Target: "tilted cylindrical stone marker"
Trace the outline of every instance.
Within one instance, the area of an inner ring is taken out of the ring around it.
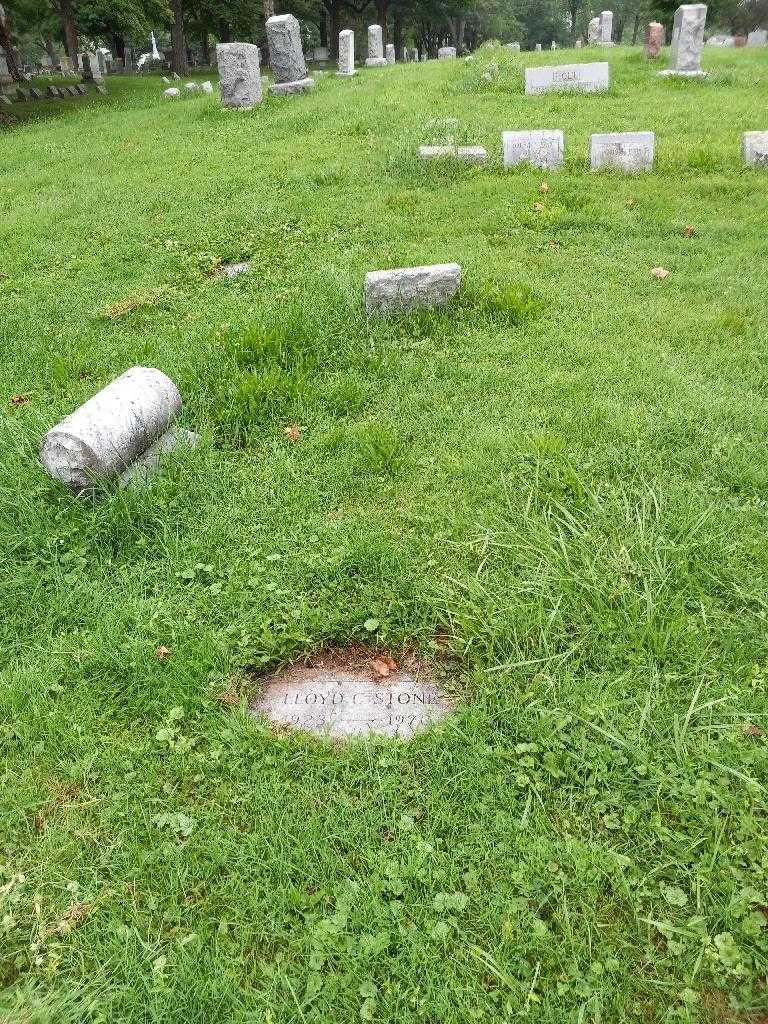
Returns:
[[[262,92],[259,47],[253,44],[238,42],[218,44],[216,50],[220,81],[221,105],[226,108],[247,110],[262,102]]]
[[[657,57],[665,41],[665,33],[664,26],[658,22],[650,22],[647,28],[645,38],[644,53],[646,58],[653,59]]]
[[[365,309],[368,314],[378,314],[382,315],[404,313],[419,309],[431,309],[447,304],[457,291],[461,280],[461,267],[453,263],[382,271],[369,272],[365,277],[364,290]]]
[[[368,55],[365,62],[367,67],[378,67],[387,66],[387,61],[384,56],[383,37],[382,27],[379,25],[370,25],[368,28]]]
[[[133,367],[117,378],[50,430],[42,440],[40,458],[46,473],[72,490],[82,491],[98,480],[108,480],[120,475],[162,438],[181,410],[181,395],[172,380],[155,368]]]
[[[669,68],[658,73],[662,75],[704,76],[705,72],[701,71],[700,64],[703,47],[707,8],[706,4],[684,4],[677,8],[674,19]]]
[[[354,61],[354,30],[347,29],[339,32],[338,49],[338,70],[337,74],[340,76],[350,76],[355,74]]]
[[[307,69],[302,47],[299,22],[292,14],[271,16],[266,22],[267,39],[270,57],[270,65],[276,80],[269,90],[272,95],[287,95],[313,89],[315,84],[314,79],[307,76]]]

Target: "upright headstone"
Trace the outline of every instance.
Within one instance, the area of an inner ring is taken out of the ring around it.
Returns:
[[[521,49],[520,42],[514,42],[512,43],[506,44],[506,48],[512,52],[519,53]]]
[[[768,131],[752,131],[743,133],[742,140],[742,155],[746,164],[753,167],[768,170]]]
[[[551,42],[550,49],[554,52],[557,48],[557,44],[555,40],[552,40]]]
[[[575,48],[579,49],[582,48],[582,40],[581,38],[577,38],[575,42]]]
[[[386,64],[396,64],[396,53],[394,44],[388,43],[385,50],[386,56]]]
[[[768,30],[764,29],[756,29],[748,33],[746,44],[749,47],[760,47],[768,45]]]
[[[327,46],[314,47],[313,56],[314,61],[327,61],[329,57],[329,50]]]
[[[542,52],[542,44],[540,43],[536,43],[535,46],[535,52]]]
[[[563,131],[558,130],[528,130],[524,131],[507,131],[502,133],[502,158],[504,168],[525,164],[544,170],[555,170],[563,167],[564,143]]]
[[[599,32],[598,45],[605,46],[610,46],[614,45],[612,40],[613,24],[613,12],[609,10],[601,11],[599,19]]]
[[[102,50],[100,49],[96,51],[96,57],[101,78],[107,74],[107,65],[105,56]]]
[[[590,169],[595,170],[610,168],[632,173],[652,170],[654,156],[655,136],[653,132],[626,132],[622,133],[599,133],[591,135],[590,144]]]
[[[134,57],[132,48],[129,46],[125,46],[124,51],[124,74],[133,74],[135,69],[134,66]]]
[[[597,92],[608,90],[609,84],[609,65],[605,62],[573,64],[568,65],[525,68],[525,95],[535,95],[547,92],[568,91]]]
[[[262,101],[262,91],[259,48],[252,43],[217,43],[216,51],[220,80],[221,103],[223,107],[237,109],[251,109]]]
[[[365,62],[366,67],[380,67],[387,66],[387,61],[384,55],[382,26],[378,25],[370,25],[368,28],[368,55]]]
[[[438,59],[440,60],[457,58],[457,51],[456,47],[450,46],[446,46],[438,48]]]
[[[272,16],[266,22],[267,38],[270,56],[270,65],[276,80],[269,90],[272,95],[282,95],[305,91],[314,88],[314,80],[307,76],[307,70],[302,47],[299,22],[292,14]]]
[[[741,34],[734,35],[734,47],[738,48],[742,48],[746,46],[747,41],[747,37]]]
[[[644,51],[646,58],[653,59],[657,57],[664,44],[665,38],[665,33],[664,26],[658,22],[650,22],[646,30]]]
[[[354,31],[350,29],[346,29],[339,33],[338,44],[338,75],[347,77],[355,74],[354,61]]]
[[[591,19],[588,25],[588,46],[597,45],[600,38],[600,17],[596,16]]]
[[[674,19],[669,68],[658,73],[662,75],[695,76],[703,77],[705,73],[700,68],[701,55],[704,43],[704,36],[707,8],[706,4],[683,4],[677,8]]]

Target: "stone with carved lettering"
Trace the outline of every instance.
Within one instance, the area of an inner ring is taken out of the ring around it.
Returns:
[[[368,272],[364,284],[364,297],[365,309],[368,314],[386,315],[410,312],[419,309],[430,309],[445,305],[454,297],[459,288],[461,280],[461,269],[458,264],[452,263]]]
[[[388,63],[384,55],[383,34],[381,25],[370,25],[368,28],[368,55],[365,62],[366,67],[385,67]]]
[[[652,170],[654,157],[655,137],[654,132],[642,131],[640,132],[606,133],[591,134],[590,144],[590,169],[595,170],[611,168],[630,173],[636,173]]]
[[[507,131],[502,133],[502,159],[504,168],[508,168],[523,164],[543,170],[556,170],[562,168],[564,156],[564,136],[562,130],[526,130],[524,131]]]
[[[246,43],[225,43],[217,45],[216,50],[220,82],[221,105],[225,108],[248,110],[262,102],[262,86],[260,68],[260,52],[257,45]]]
[[[701,69],[700,65],[703,47],[707,8],[706,4],[683,4],[677,8],[674,18],[669,67],[657,74],[664,76],[703,77],[707,74]]]
[[[665,41],[665,33],[664,26],[658,22],[650,22],[646,30],[644,52],[646,58],[653,59],[657,57]]]
[[[262,694],[251,703],[250,710],[280,727],[312,733],[332,741],[379,736],[407,740],[443,719],[451,711],[452,703],[422,666],[410,663],[399,667],[389,659],[378,659],[374,657],[364,663],[334,664],[334,658],[319,659],[319,664],[291,667],[264,680]]]
[[[555,66],[532,67],[525,69],[525,95],[536,95],[548,92],[580,91],[590,93],[608,90],[609,84],[609,66],[607,62],[596,62]]]
[[[512,52],[519,53],[521,48],[520,43],[518,42],[514,42],[506,44],[506,48]]]
[[[344,77],[348,77],[355,74],[354,59],[354,31],[350,29],[346,29],[339,33],[338,42],[338,68],[337,75]]]
[[[742,134],[742,153],[744,161],[747,165],[768,171],[768,131],[750,131]]]

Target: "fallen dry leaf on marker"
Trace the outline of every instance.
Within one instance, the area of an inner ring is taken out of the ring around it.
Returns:
[[[696,233],[695,227],[691,225],[687,225],[682,231],[682,235],[687,238],[693,237]]]
[[[13,395],[10,400],[12,406],[16,407],[20,406],[24,404],[28,401],[27,397],[23,395]]]
[[[756,725],[751,723],[745,723],[742,727],[742,732],[745,737],[752,738],[758,737],[763,735],[763,729]]]
[[[539,187],[539,193],[545,194],[549,192],[550,188],[547,182],[542,182]]]
[[[371,664],[375,673],[382,678],[388,677],[390,673],[397,670],[397,664],[394,659],[386,655],[373,659]]]
[[[166,659],[170,653],[170,649],[162,645],[157,647],[154,653],[156,658],[161,661]]]
[[[284,433],[289,440],[296,441],[300,439],[301,431],[298,424],[292,424],[284,428]]]
[[[545,208],[543,204],[538,202],[533,204],[533,207],[534,211],[539,212],[543,212]]]
[[[669,276],[669,271],[662,267],[656,267],[652,268],[650,272],[653,277],[659,280],[662,280]]]

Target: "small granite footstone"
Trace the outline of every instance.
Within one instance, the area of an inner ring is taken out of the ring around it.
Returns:
[[[742,155],[745,163],[750,166],[768,171],[768,131],[750,131],[742,134]]]
[[[419,146],[419,157],[428,160],[438,158],[451,158],[471,163],[484,164],[487,160],[487,152],[483,146],[469,146],[457,147],[453,145],[440,145],[430,146]]]
[[[221,105],[225,108],[248,110],[262,102],[262,85],[260,67],[260,52],[257,45],[246,43],[225,43],[217,45],[216,51],[220,82]]]
[[[461,267],[456,263],[370,272],[365,276],[364,291],[365,309],[368,314],[379,314],[383,315],[409,312],[418,309],[431,309],[447,304],[458,290],[461,280]]]
[[[275,96],[295,94],[312,90],[315,86],[315,79],[308,77],[297,81],[272,84],[269,88],[270,94]]]
[[[564,156],[564,136],[562,130],[528,130],[524,131],[507,131],[502,134],[502,151],[503,167],[508,168],[525,163],[535,168],[545,170],[556,170],[562,168]]]
[[[534,95],[555,91],[571,91],[598,92],[607,90],[609,86],[609,66],[607,62],[597,62],[556,66],[531,67],[525,69],[525,95]]]
[[[635,173],[652,170],[654,157],[655,136],[653,132],[644,131],[642,132],[607,133],[592,133],[590,143],[590,169],[595,170],[611,168],[630,173]]]

